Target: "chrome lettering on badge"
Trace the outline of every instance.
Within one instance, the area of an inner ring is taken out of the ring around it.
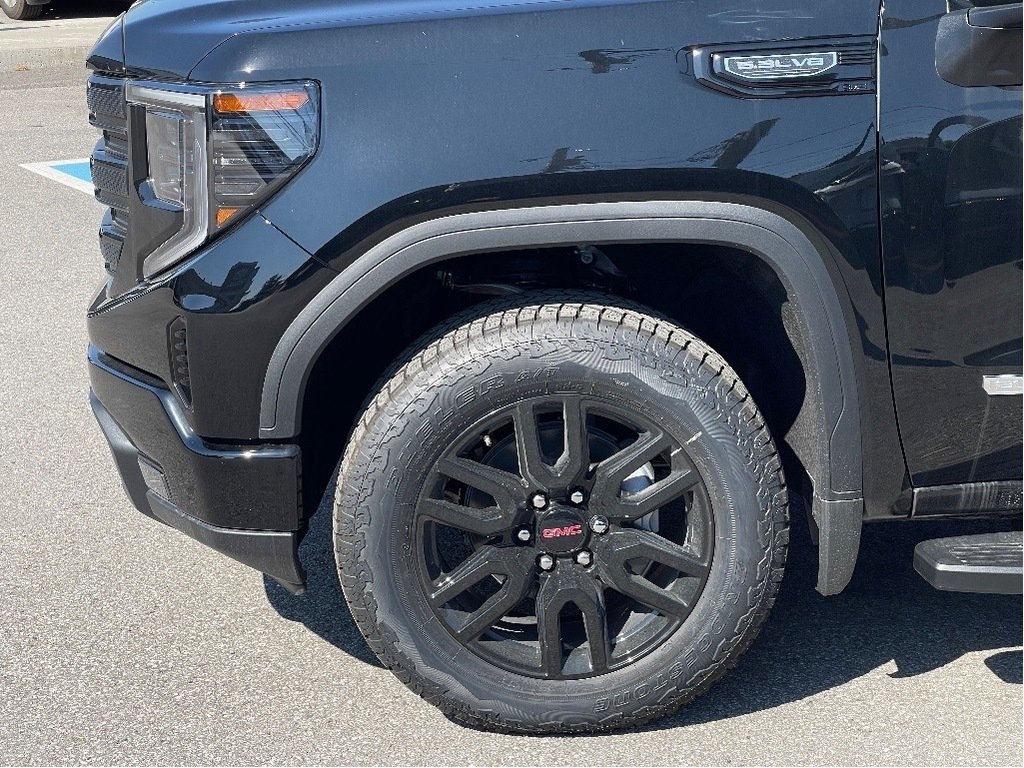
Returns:
[[[836,51],[826,52],[792,53],[782,54],[764,54],[723,57],[723,67],[726,72],[736,77],[749,80],[770,80],[800,77],[811,77],[825,73],[838,65],[839,55]]]

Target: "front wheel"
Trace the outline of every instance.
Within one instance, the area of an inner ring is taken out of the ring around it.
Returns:
[[[335,508],[336,553],[346,598],[369,645],[403,682],[455,720],[495,730],[534,733],[603,731],[635,725],[669,713],[705,690],[748,647],[771,606],[783,571],[788,539],[787,496],[775,446],[750,396],[728,365],[695,336],[645,309],[599,295],[543,293],[483,305],[445,325],[384,382],[358,423],[341,464]]]
[[[30,20],[38,18],[42,13],[45,6],[29,4],[26,0],[0,0],[0,6],[8,17],[15,20]]]

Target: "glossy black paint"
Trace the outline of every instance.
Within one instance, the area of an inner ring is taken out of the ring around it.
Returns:
[[[1021,87],[963,87],[942,80],[927,54],[935,45],[944,17],[944,1],[887,0],[881,42],[881,211],[892,378],[904,449],[915,487],[1018,479],[1021,475],[1022,404],[1018,396],[989,396],[982,388],[983,374],[1021,373],[1022,241]]]
[[[206,439],[234,442],[254,440],[258,435],[259,405],[265,369],[278,339],[294,315],[335,275],[257,214],[246,220],[167,277],[109,300],[102,289],[89,311],[88,324],[91,342],[108,354],[169,382],[168,327],[177,318],[183,318],[188,331],[189,363],[193,396],[191,406],[185,413],[193,428]]]
[[[300,531],[270,531],[230,528],[212,524],[185,512],[165,497],[167,485],[157,468],[140,451],[103,403],[95,388],[90,394],[90,405],[110,448],[127,495],[140,512],[170,526],[235,559],[272,576],[293,592],[303,592],[304,574],[297,557],[297,549],[300,537]],[[107,373],[108,366],[101,363],[89,368],[94,382],[98,380],[100,389],[112,380]],[[140,381],[129,381],[126,392],[138,394]],[[263,493],[256,500],[262,505],[267,505],[266,488],[262,488]],[[282,506],[291,506],[291,499],[278,499]],[[229,487],[233,478],[229,470],[227,482],[220,485]],[[292,469],[297,468],[298,460],[291,460]],[[243,485],[243,499],[250,489]],[[175,451],[175,442],[165,447]],[[160,494],[151,488],[151,483],[160,489]],[[105,396],[110,399],[110,391],[108,387]]]
[[[124,20],[128,71],[184,77],[187,65],[171,61],[192,50],[191,77],[202,82],[314,78],[323,90],[323,143],[311,164],[261,211],[287,238],[336,270],[344,269],[375,239],[426,216],[554,199],[559,201],[669,198],[758,200],[829,241],[829,266],[851,312],[847,322],[860,350],[862,388],[881,394],[877,407],[866,409],[865,431],[887,473],[899,456],[888,390],[875,211],[875,101],[871,93],[784,99],[745,100],[710,89],[679,68],[679,53],[704,45],[731,45],[783,38],[821,38],[837,32],[868,37],[876,33],[877,7],[874,1],[816,3],[802,7],[776,0],[757,11],[719,6],[707,14],[691,2],[619,3],[511,3],[496,9],[450,12],[458,3],[370,4],[381,17],[363,17],[364,4],[297,3],[289,9],[290,26],[259,18],[269,3],[196,4],[152,1],[135,8]],[[246,224],[213,244],[187,271],[121,308],[91,319],[102,348],[154,373],[167,369],[155,342],[165,329],[153,329],[151,344],[134,341],[138,317],[151,308],[171,321],[171,305],[197,315],[189,318],[195,428],[212,439],[256,439],[252,393],[274,340],[315,289],[302,283],[301,262],[315,284],[326,278],[288,242],[277,253]],[[265,279],[280,272],[263,262],[286,260],[293,289],[255,307],[224,306],[201,294],[225,285],[234,263],[248,263],[253,253]],[[145,36],[173,34],[178,44],[162,66],[148,62],[159,47]],[[865,475],[882,480],[882,506],[902,487],[902,473],[889,478],[870,470]],[[223,39],[211,53],[198,52],[227,30],[252,30]],[[693,120],[700,113],[716,115],[714,120]],[[822,114],[833,128],[822,133]]]
[[[1022,3],[1009,3],[992,7],[970,8],[945,14],[939,22],[936,39],[936,69],[940,77],[951,84],[970,87],[979,86],[1022,85]]]
[[[650,5],[649,0],[464,0],[290,0],[286,3],[275,0],[147,0],[136,5],[125,21],[125,47],[127,68],[133,75],[173,80],[198,79],[192,71],[205,55],[235,36],[257,32],[270,33],[398,24],[409,21],[518,14],[550,10],[576,11],[581,7]],[[725,23],[749,25],[768,20],[784,25],[787,18],[805,16],[811,7],[805,3],[805,9],[767,10],[766,15],[741,9],[719,11]],[[175,46],[166,46],[167,39],[175,40]],[[251,80],[251,70],[241,81]]]
[[[94,45],[88,57],[88,66],[93,70],[123,75],[125,66],[124,38],[123,33],[124,14],[115,19],[100,36]]]
[[[866,92],[747,99],[702,85],[686,62],[694,50],[810,44],[838,37],[870,41],[878,34],[879,0],[766,0],[753,9],[745,2],[590,0],[335,2],[149,0],[136,6],[100,41],[89,62],[96,70],[142,77],[215,83],[313,79],[322,89],[322,143],[313,161],[256,215],[241,222],[165,277],[111,300],[101,291],[89,318],[90,337],[108,354],[169,382],[167,328],[180,316],[188,327],[193,403],[186,415],[196,433],[211,442],[258,442],[263,373],[287,326],[325,285],[375,243],[414,222],[449,214],[550,202],[674,199],[738,201],[781,214],[816,242],[841,299],[854,349],[864,451],[863,492],[867,517],[901,514],[893,504],[911,483],[896,428],[887,346],[883,284],[897,285],[899,270],[912,271],[893,226],[886,231],[886,278],[879,247],[876,95]],[[934,77],[934,18],[929,39],[893,28],[882,62],[898,53]],[[887,306],[903,356],[914,350],[913,308],[899,299]],[[910,429],[928,430],[934,413],[924,409]],[[968,459],[977,441],[955,438]],[[942,0],[928,0],[932,17],[945,12]],[[947,482],[949,477],[924,473],[918,481]],[[1020,338],[1008,365],[1020,368]],[[919,143],[923,133],[917,124],[906,136]],[[883,65],[881,98],[886,106],[887,73]],[[965,270],[978,271],[978,258],[968,256]],[[886,133],[888,151],[902,134]],[[960,311],[934,303],[932,313]],[[916,90],[895,79],[890,89]],[[929,98],[942,98],[941,90],[928,86]],[[1008,313],[1019,317],[1020,295]]]
[[[853,307],[849,322],[865,355],[864,386],[881,396],[878,424],[867,424],[879,461],[883,506],[903,484],[890,400],[881,306],[876,224],[874,99],[870,94],[748,101],[713,91],[679,68],[679,54],[696,46],[795,37],[818,39],[840,29],[846,34],[875,35],[877,4],[814,4],[813,10],[778,2],[754,12],[722,8],[702,16],[692,3],[664,2],[623,7],[579,3],[571,16],[562,11],[470,17],[340,29],[325,23],[297,31],[255,32],[229,40],[205,58],[192,73],[196,79],[233,78],[255,70],[265,77],[308,76],[324,83],[324,124],[340,127],[324,137],[323,150],[288,192],[265,206],[264,214],[322,260],[341,270],[379,238],[422,217],[543,200],[602,200],[742,194],[791,209],[828,236],[842,256],[831,267]],[[305,200],[332,211],[332,217],[308,217]],[[344,59],[331,58],[329,51],[344,49]],[[714,114],[715,120],[693,119],[696,114]],[[822,114],[833,128],[822,133]]]
[[[107,410],[149,465],[162,475],[156,489],[164,499],[206,523],[227,528],[282,529],[297,530],[301,523],[298,510],[300,456],[297,446],[216,446],[203,440],[183,422],[179,402],[159,382],[114,360],[91,345],[89,351],[89,370],[92,393]]]

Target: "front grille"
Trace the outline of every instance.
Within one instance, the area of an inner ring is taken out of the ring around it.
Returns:
[[[115,271],[122,252],[123,244],[123,238],[114,237],[101,231],[100,238],[100,250],[104,260],[104,268],[111,274]]]
[[[112,276],[116,273],[123,253],[128,229],[128,205],[129,183],[127,109],[123,80],[95,74],[89,78],[87,93],[90,123],[102,131],[102,137],[95,147],[90,161],[95,194],[98,200],[110,209],[103,219],[99,234],[100,250],[103,256],[105,269]]]
[[[107,206],[120,209],[126,208],[128,191],[127,168],[125,163],[118,161],[109,161],[102,149],[98,155],[94,155],[91,166],[93,182],[98,195]]]
[[[90,115],[101,122],[106,118],[111,118],[122,121],[126,118],[126,105],[123,92],[122,81],[114,78],[102,78],[97,75],[90,79],[87,94],[87,102]],[[117,122],[110,124],[117,128]]]

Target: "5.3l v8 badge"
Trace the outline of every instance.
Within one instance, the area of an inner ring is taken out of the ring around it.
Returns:
[[[836,67],[839,62],[839,52],[830,51],[826,52],[793,52],[780,54],[771,53],[722,57],[720,65],[726,73],[734,77],[747,80],[779,80],[798,77],[811,77],[822,74]]]

